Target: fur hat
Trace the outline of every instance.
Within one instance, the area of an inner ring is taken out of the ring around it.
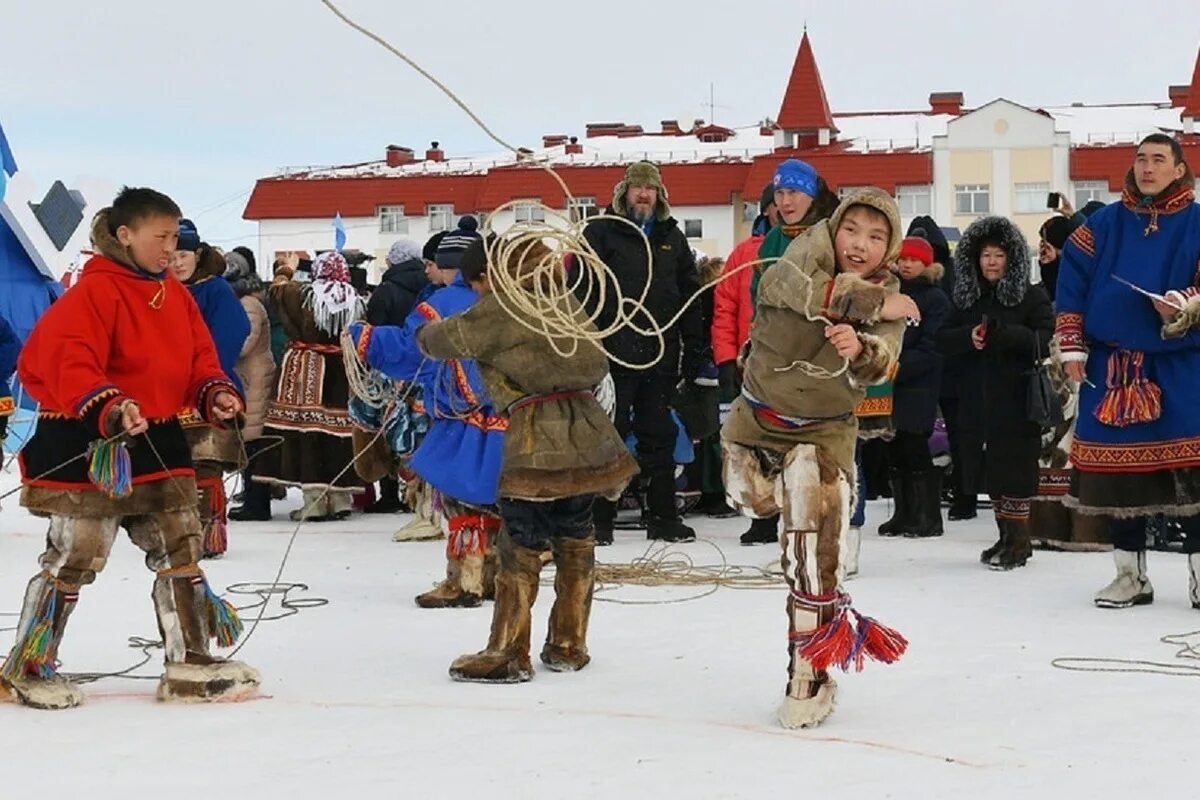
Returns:
[[[904,238],[897,258],[912,258],[918,260],[926,267],[933,263],[934,258],[932,246],[925,238],[917,236],[912,236]]]
[[[1068,218],[1060,215],[1056,215],[1044,221],[1038,233],[1048,244],[1061,251],[1072,231],[1072,226]]]
[[[1029,247],[1023,235],[1013,222],[1003,217],[987,216],[977,220],[967,228],[954,251],[955,282],[952,300],[959,309],[968,309],[981,297],[984,280],[979,265],[979,258],[985,245],[993,244],[1003,249],[1007,257],[1007,269],[996,288],[996,296],[1002,305],[1012,307],[1021,303],[1030,284],[1031,261]]]
[[[629,165],[621,181],[615,186],[612,206],[618,216],[627,216],[626,197],[631,186],[643,186],[655,189],[657,193],[657,201],[655,214],[657,221],[666,221],[670,216],[669,195],[658,166],[648,161],[638,161]]]
[[[818,175],[815,169],[808,163],[798,159],[787,159],[776,168],[773,180],[774,190],[787,189],[800,192],[814,198],[818,195]]]
[[[422,260],[422,248],[416,241],[407,238],[403,238],[395,241],[391,246],[386,257],[386,261],[389,266],[394,266],[409,261],[418,260]]]
[[[442,240],[448,234],[445,230],[432,235],[427,241],[423,247],[421,256],[424,261],[434,262],[436,257],[436,251]]]
[[[240,251],[234,250],[225,255],[226,268],[224,274],[224,278],[233,288],[239,298],[261,291],[264,287],[261,279],[254,270],[250,263]]]
[[[179,231],[177,249],[183,251],[190,251],[194,252],[200,250],[201,240],[196,225],[189,219],[184,218],[179,220]]]

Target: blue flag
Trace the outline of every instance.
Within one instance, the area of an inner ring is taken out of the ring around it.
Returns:
[[[333,224],[335,235],[335,250],[340,253],[345,246],[347,238],[345,228],[339,211],[334,218]]]
[[[9,145],[3,131],[2,125],[0,125],[0,166],[7,175],[11,177],[17,172],[18,168]]]

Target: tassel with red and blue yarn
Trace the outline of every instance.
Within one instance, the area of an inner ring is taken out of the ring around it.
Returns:
[[[89,464],[88,475],[93,485],[111,499],[124,499],[132,493],[132,467],[130,457],[125,443],[119,440],[98,441],[89,446]]]
[[[53,579],[48,579],[36,612],[30,620],[25,632],[14,647],[0,672],[0,676],[10,680],[26,675],[47,679],[54,677],[57,669],[54,642],[54,623],[58,613],[59,592]],[[73,602],[73,595],[63,597],[64,602]]]
[[[217,596],[209,584],[206,578],[202,578],[206,604],[206,617],[210,634],[220,647],[227,648],[232,647],[237,641],[243,631],[244,627],[237,610],[230,602]]]
[[[1109,355],[1106,383],[1106,393],[1094,412],[1096,419],[1104,424],[1115,427],[1126,427],[1130,425],[1157,420],[1162,414],[1162,395],[1160,387],[1144,375],[1144,354],[1140,352],[1120,350]]]
[[[449,521],[449,534],[447,538],[447,557],[453,560],[458,560],[468,555],[485,555],[488,548],[489,537],[496,534],[500,527],[500,519],[491,515],[473,514],[453,517]]]
[[[906,651],[908,643],[903,634],[853,610],[850,596],[845,593],[829,596],[810,596],[793,592],[797,601],[805,605],[828,605],[836,602],[837,610],[833,618],[813,631],[792,633],[790,639],[796,650],[796,655],[809,663],[815,670],[825,670],[835,666],[844,671],[862,671],[867,658],[887,665],[896,662]]]
[[[223,555],[228,549],[227,504],[224,483],[221,476],[213,478],[197,481],[198,487],[202,492],[206,492],[209,505],[209,518],[205,524],[204,537],[202,545],[203,553],[206,558]],[[203,496],[200,502],[205,502]]]

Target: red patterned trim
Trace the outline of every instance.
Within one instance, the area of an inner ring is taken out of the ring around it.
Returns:
[[[1069,493],[1071,470],[1063,469],[1042,468],[1039,473],[1038,497],[1062,497]]]
[[[1021,521],[1029,519],[1031,509],[1031,498],[1014,498],[1002,496],[995,508],[995,516],[997,520]]]
[[[15,410],[15,404],[13,398],[10,396],[0,397],[0,417],[11,415]]]
[[[203,383],[197,395],[197,409],[206,422],[219,424],[215,418],[215,398],[222,392],[226,392],[236,397],[240,396],[235,386],[226,380],[220,379],[213,379]]]
[[[504,417],[484,415],[482,412],[474,411],[461,420],[469,425],[480,429],[486,432],[502,432],[507,430],[508,424],[508,419]]]
[[[1074,467],[1080,471],[1097,473],[1150,472],[1172,469],[1200,467],[1200,436],[1163,442],[1132,444],[1098,444],[1075,439],[1072,445],[1071,460]]]
[[[1070,312],[1064,312],[1057,315],[1056,322],[1056,334],[1059,339],[1062,352],[1081,352],[1085,350],[1083,332],[1083,325],[1084,319],[1082,314]]]
[[[326,355],[341,355],[342,351],[340,345],[335,345],[311,343],[298,341],[293,341],[288,344],[288,349],[299,351],[312,351]]]
[[[85,416],[93,409],[95,404],[101,402],[107,398],[120,395],[120,391],[114,386],[105,386],[96,389],[82,399],[77,405],[75,411],[76,417],[81,418]]]
[[[367,353],[374,326],[365,323],[361,328],[356,346],[356,352],[360,361],[367,364]]]
[[[854,416],[859,417],[867,417],[884,416],[892,414],[894,405],[892,394],[875,397],[866,397],[855,407]]]
[[[433,321],[437,321],[441,319],[441,316],[438,311],[431,306],[428,302],[422,302],[417,305],[415,309],[419,314],[428,320]]]
[[[44,479],[38,480],[31,479],[22,481],[24,486],[72,491],[97,491],[95,485],[90,482],[81,483],[57,481]],[[134,477],[131,484],[136,486],[174,478],[195,478],[195,470],[188,468],[179,468],[166,471],[162,471]]]
[[[1075,244],[1080,250],[1090,257],[1095,258],[1095,244],[1094,235],[1090,228],[1085,224],[1076,229],[1069,237],[1068,242]]]

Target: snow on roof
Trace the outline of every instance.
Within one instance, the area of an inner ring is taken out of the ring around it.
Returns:
[[[1075,105],[1056,107],[1046,107],[1042,109],[1054,117],[1058,131],[1069,133],[1072,145],[1090,145],[1124,143],[1135,143],[1148,134],[1163,131],[1182,131],[1180,108],[1172,108],[1169,103],[1143,103],[1145,104]]]
[[[775,151],[774,136],[762,134],[758,125],[733,129],[734,136],[722,142],[702,141],[694,135],[595,136],[577,140],[583,153],[567,154],[565,145],[530,150],[532,158],[556,165],[622,165],[642,158],[665,164],[678,164],[720,161],[746,162]],[[1165,103],[1142,104],[1047,107],[1043,109],[1055,118],[1057,130],[1069,134],[1072,145],[1130,143],[1159,130],[1180,131],[1180,110]],[[851,152],[872,152],[906,150],[925,151],[931,149],[933,137],[947,134],[947,124],[958,117],[951,114],[931,114],[922,111],[835,113],[837,140]],[[518,161],[512,153],[496,152],[441,161],[423,160],[391,168],[384,160],[336,167],[295,167],[282,170],[279,177],[314,179],[484,174],[491,169],[514,165]]]

